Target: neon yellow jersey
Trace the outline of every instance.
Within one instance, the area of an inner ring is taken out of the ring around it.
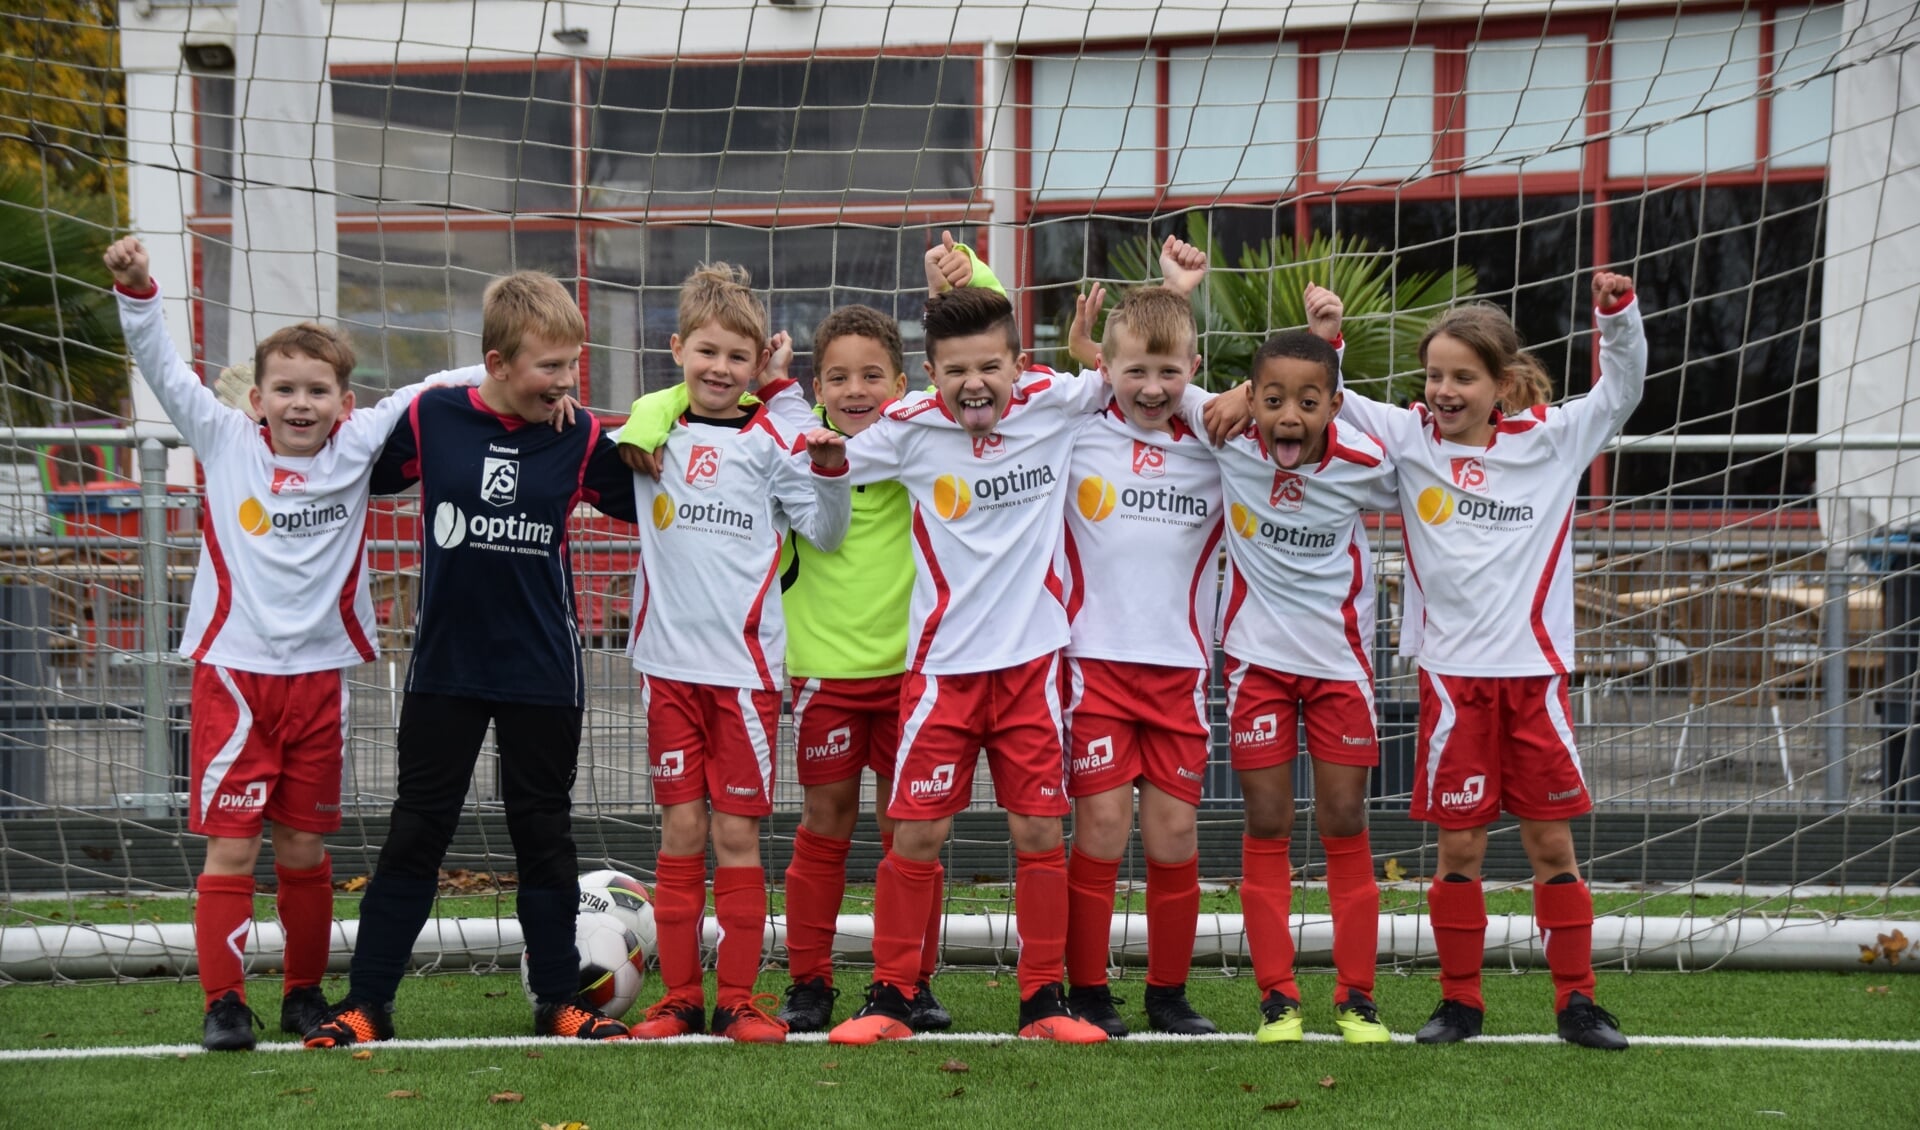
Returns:
[[[798,534],[788,538],[780,563],[787,645],[786,666],[792,678],[864,679],[899,674],[905,670],[908,610],[915,573],[911,545],[911,508],[906,489],[897,482],[884,482],[853,488],[852,513],[846,537],[838,551],[824,554]],[[651,450],[663,443],[674,422],[689,409],[685,385],[674,385],[636,400],[618,439]]]

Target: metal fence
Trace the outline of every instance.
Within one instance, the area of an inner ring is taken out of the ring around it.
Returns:
[[[1575,532],[1577,651],[1572,678],[1573,719],[1591,789],[1602,809],[1712,811],[1744,806],[1810,811],[1920,803],[1914,760],[1904,756],[1914,716],[1917,570],[1900,542],[1831,542],[1803,510],[1776,509],[1700,523],[1682,511],[1612,508],[1582,512]],[[154,818],[177,813],[184,796],[187,664],[174,655],[198,549],[198,493],[165,487],[166,434],[89,432],[87,443],[139,447],[140,482],[132,491],[103,491],[79,517],[26,512],[46,502],[25,491],[1,497],[0,602],[0,811],[93,810]],[[622,654],[634,542],[602,518],[577,517],[573,550],[588,646],[589,692],[576,805],[608,815],[649,810],[644,724],[636,677]],[[384,811],[393,793],[395,727],[408,657],[415,544],[402,536],[415,504],[408,498],[372,532],[383,658],[355,669],[344,802],[363,819]],[[1415,676],[1395,655],[1404,559],[1395,525],[1384,522],[1375,534],[1381,614],[1375,648],[1385,756],[1376,787],[1381,807],[1405,807],[1413,752]],[[1234,809],[1238,797],[1226,758],[1224,712],[1216,687],[1216,737],[1206,805]],[[782,724],[775,806],[798,809],[790,727]],[[471,799],[484,807],[497,799],[492,764],[483,758]],[[76,432],[14,430],[15,445],[56,443]],[[1505,578],[1487,577],[1490,598],[1504,597]],[[981,773],[975,803],[987,806],[990,787]]]

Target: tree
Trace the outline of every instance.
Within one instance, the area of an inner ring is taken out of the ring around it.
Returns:
[[[80,407],[95,415],[114,415],[127,391],[127,367],[110,275],[101,260],[101,251],[116,234],[111,198],[43,190],[39,175],[0,171],[0,418],[11,425],[46,425]]]
[[[1212,239],[1204,212],[1190,213],[1187,240],[1206,250],[1211,267],[1200,308],[1203,386],[1220,392],[1247,378],[1253,354],[1264,339],[1275,331],[1306,326],[1303,292],[1310,281],[1338,292],[1344,305],[1344,374],[1350,382],[1376,396],[1388,381],[1395,401],[1418,396],[1422,385],[1417,347],[1428,321],[1442,309],[1473,294],[1477,281],[1471,267],[1395,277],[1395,259],[1358,237],[1337,241],[1318,233],[1303,245],[1292,239],[1270,239],[1243,249],[1237,263],[1229,267],[1220,245]],[[1115,248],[1111,259],[1117,275],[1128,282],[1146,282],[1156,277],[1159,247],[1146,239],[1133,239]]]
[[[125,151],[124,77],[120,67],[116,4],[111,0],[38,0],[34,15],[23,9],[0,14],[0,173],[13,173],[44,181],[68,192],[112,195],[124,216],[126,187],[123,166]]]

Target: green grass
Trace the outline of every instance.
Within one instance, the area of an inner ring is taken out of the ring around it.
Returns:
[[[380,1047],[365,1061],[338,1052],[0,1063],[0,1124],[54,1122],[62,1125],[261,1126],[295,1120],[340,1127],[525,1127],[578,1119],[600,1130],[631,1126],[1000,1125],[1363,1125],[1424,1127],[1609,1124],[1627,1126],[1760,1125],[1909,1126],[1920,1105],[1920,1053],[1640,1047],[1616,1056],[1563,1046],[1376,1047],[1132,1044],[1068,1049],[1013,1041],[993,1044],[907,1044],[868,1049],[621,1046],[433,1050]],[[1633,1034],[1913,1039],[1920,1034],[1920,981],[1887,973],[1804,973],[1602,974],[1599,996]],[[0,1046],[11,1048],[183,1043],[198,1038],[199,991],[192,983],[17,985],[0,989]],[[406,982],[396,1020],[405,1037],[525,1035],[528,1017],[514,976],[439,976]],[[964,1030],[1006,1031],[1013,1025],[1018,996],[1011,974],[950,973],[935,985]],[[1488,1033],[1550,1032],[1550,982],[1542,975],[1487,975]],[[1256,1016],[1252,981],[1213,977],[1191,983],[1193,1001],[1229,1029],[1250,1030]],[[1378,993],[1385,1020],[1402,1032],[1418,1025],[1438,997],[1431,975],[1383,976]],[[1329,976],[1302,976],[1310,1029],[1331,1032]],[[269,1020],[277,1008],[277,985],[257,980],[251,992]],[[1138,981],[1116,985],[1137,1021]],[[526,1095],[524,1103],[489,1105],[486,1097],[507,1090]],[[862,976],[849,971],[841,982],[850,997]],[[964,1061],[966,1073],[941,1070],[946,1060]]]
[[[1692,895],[1600,890],[1593,893],[1596,913],[1641,916],[1723,916],[1735,913],[1806,916],[1840,915],[1920,922],[1920,896],[1852,895]],[[0,903],[0,925],[44,925],[78,921],[106,924],[192,921],[191,900],[176,896],[81,896],[68,899],[22,899]],[[512,915],[516,903],[512,891],[495,894],[444,896],[434,904],[436,917],[487,917]],[[1007,886],[954,886],[946,891],[955,911],[1008,909],[1012,891]],[[1382,908],[1385,913],[1425,913],[1424,887],[1391,884],[1382,889]],[[1523,888],[1488,891],[1487,910],[1494,914],[1530,914],[1531,892]],[[1241,908],[1236,888],[1205,890],[1202,896],[1201,912],[1238,914]],[[1327,891],[1322,887],[1296,889],[1293,907],[1297,913],[1328,914]],[[871,914],[872,887],[849,887],[842,913]],[[359,895],[342,893],[336,897],[336,914],[343,919],[358,917]],[[1118,909],[1145,912],[1145,891],[1133,891],[1116,899]],[[255,898],[255,918],[270,921],[274,912],[271,895]],[[784,912],[784,895],[777,890],[770,892],[770,912]]]

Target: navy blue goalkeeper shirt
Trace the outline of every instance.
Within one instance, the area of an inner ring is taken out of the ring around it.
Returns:
[[[617,457],[615,444],[589,412],[563,431],[492,412],[472,388],[436,388],[417,397],[405,422],[395,429],[373,471],[375,493],[396,493],[419,481],[421,490],[422,573],[407,691],[584,708],[585,688],[566,521],[580,501],[624,522],[636,521],[632,473]]]

